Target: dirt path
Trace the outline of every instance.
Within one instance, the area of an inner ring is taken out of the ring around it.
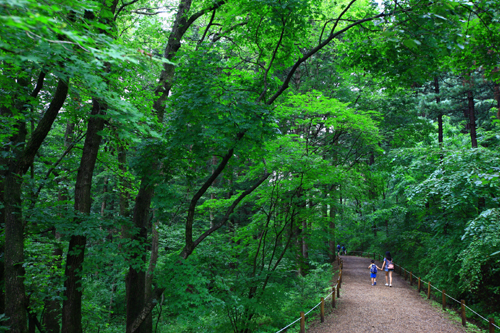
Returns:
[[[408,332],[422,333],[427,332],[435,333],[440,332],[466,332],[460,323],[452,321],[438,309],[431,306],[430,302],[418,295],[417,291],[409,286],[407,282],[397,274],[393,274],[393,282],[392,287],[385,286],[385,272],[377,272],[377,286],[371,286],[369,269],[370,259],[350,256],[343,256],[344,261],[343,278],[341,296],[337,303],[337,308],[326,318],[324,323],[320,323],[307,330],[307,333],[334,333],[338,332],[347,333],[352,332],[356,333],[373,332],[393,333]],[[377,265],[381,268],[381,263],[376,261]]]

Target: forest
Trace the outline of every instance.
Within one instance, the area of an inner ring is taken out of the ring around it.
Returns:
[[[471,306],[477,312],[500,321],[500,0],[39,0],[0,0],[0,282],[0,331],[28,333],[276,332],[329,289],[337,243],[352,251],[391,252],[394,260]]]

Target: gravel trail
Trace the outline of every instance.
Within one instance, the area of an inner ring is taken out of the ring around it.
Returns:
[[[372,287],[368,267],[371,259],[351,256],[343,256],[344,264],[341,297],[337,301],[337,308],[329,314],[324,323],[319,323],[306,331],[309,333],[334,333],[338,332],[347,333],[352,332],[356,333],[373,332],[393,333],[406,332],[424,333],[429,332],[435,333],[440,332],[447,333],[466,332],[460,323],[452,321],[438,309],[432,307],[429,301],[419,296],[416,290],[410,287],[408,282],[397,274],[393,273],[393,282],[392,287],[385,286],[385,272],[379,271],[377,275],[377,285]],[[376,261],[377,265],[381,268],[381,261]]]

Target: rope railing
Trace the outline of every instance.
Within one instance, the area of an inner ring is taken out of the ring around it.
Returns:
[[[332,286],[332,292],[325,297],[321,297],[321,301],[308,311],[305,313],[300,311],[300,317],[286,326],[276,332],[277,333],[286,332],[287,329],[295,324],[300,321],[300,333],[305,333],[305,317],[309,314],[319,306],[320,306],[320,318],[321,322],[324,322],[325,314],[325,302],[328,298],[332,297],[332,308],[336,308],[336,303],[335,294],[337,294],[337,298],[341,297],[340,296],[340,291],[342,282],[342,278],[343,260],[337,257],[337,261],[340,269],[336,284]]]
[[[482,316],[465,304],[464,300],[459,301],[446,293],[445,290],[441,290],[434,286],[429,282],[425,281],[418,277],[418,287],[417,289],[420,294],[422,283],[427,285],[428,290],[427,293],[427,298],[430,299],[431,295],[431,287],[437,291],[442,294],[442,307],[444,311],[446,304],[446,298],[450,299],[461,305],[461,309],[462,325],[466,327],[466,314],[465,309],[467,309],[488,323],[489,329],[489,333],[494,333],[495,329],[500,329],[500,327],[495,324],[493,318],[488,319]],[[399,273],[401,277],[404,270],[404,277],[406,282],[408,274],[409,272],[410,285],[413,285],[413,273],[400,265],[395,265],[395,273],[396,271],[396,267],[399,267]],[[369,255],[370,258],[372,255],[375,260],[377,253],[371,253],[359,251],[353,251],[350,253],[361,253],[361,257],[365,254]],[[382,258],[384,256],[378,255]]]

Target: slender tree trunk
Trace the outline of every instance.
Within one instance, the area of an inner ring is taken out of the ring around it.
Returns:
[[[143,180],[136,199],[133,217],[134,226],[140,231],[131,238],[139,244],[135,255],[131,259],[135,264],[130,265],[126,280],[127,308],[127,327],[130,327],[139,315],[145,304],[146,295],[145,291],[146,275],[145,269],[146,257],[143,246],[145,245],[147,237],[147,223],[150,217],[150,206],[154,191],[154,186]],[[136,332],[141,333],[149,333],[152,329],[148,322],[143,321]],[[138,266],[137,262],[141,263]]]
[[[308,249],[307,238],[308,228],[307,221],[305,218],[302,222],[302,257],[304,261],[304,264],[306,264],[308,260]]]
[[[152,288],[153,276],[157,262],[158,258],[159,248],[159,228],[160,224],[158,219],[156,219],[154,211],[153,212],[153,219],[154,223],[152,227],[152,236],[151,253],[148,270],[146,275],[145,290],[145,297],[144,301],[146,302],[152,295]],[[152,327],[153,321],[152,313],[151,312],[145,320],[147,327]]]
[[[217,158],[216,156],[212,156],[211,163],[212,174],[213,174],[217,166]],[[211,229],[214,225],[213,223],[214,217],[213,211],[211,208],[210,210],[210,225]],[[213,200],[215,199],[215,194],[213,193],[210,194],[210,199]],[[215,181],[214,179],[213,185],[215,186],[216,184],[217,178]]]
[[[1,254],[0,261],[0,314],[5,312],[5,274],[4,274],[5,242],[2,237],[0,240],[0,256]],[[0,169],[0,228],[2,233],[5,233],[4,226],[5,219],[4,190],[4,180],[6,172],[1,167]],[[6,162],[4,158],[0,157],[0,165],[5,165]]]
[[[133,327],[134,323],[144,310],[146,299],[145,289],[146,277],[145,266],[141,269],[136,269],[137,265],[130,265],[126,280],[127,306],[126,332],[150,333],[152,330],[152,325],[147,321],[142,321],[138,328]],[[154,194],[154,184],[151,184],[148,177],[144,177],[141,181],[140,189],[135,201],[135,205],[133,217],[133,222],[140,232],[132,238],[138,240],[140,244],[144,244],[147,238],[146,222],[149,217],[149,210],[152,198]],[[181,46],[181,39],[189,26],[187,23],[187,14],[190,9],[192,0],[182,0],[179,5],[175,20],[164,53],[165,58],[172,60]],[[164,68],[161,73],[159,83],[155,92],[156,98],[153,105],[155,111],[159,122],[163,122],[163,117],[165,110],[165,103],[171,88],[175,70],[175,66],[165,63]],[[131,259],[136,260],[140,259],[141,263],[145,265],[146,258],[144,254],[143,256]],[[155,166],[152,172],[157,171]]]
[[[85,215],[90,214],[91,204],[91,188],[94,168],[96,163],[102,137],[98,133],[104,129],[104,119],[103,117],[106,113],[107,105],[96,97],[93,96],[91,116],[88,122],[87,128],[87,132],[85,140],[75,186],[75,195],[74,210],[80,214]],[[86,236],[80,235],[71,235],[66,262],[65,273],[66,279],[64,285],[65,288],[62,315],[62,332],[67,333],[82,333],[82,314],[81,310],[83,290],[81,273],[83,265],[86,243]],[[101,10],[107,9],[114,15],[118,0],[112,0],[104,3]],[[113,28],[114,24],[113,20],[103,16],[100,23],[108,27]],[[94,20],[96,16],[92,10],[85,13],[85,19]],[[104,73],[110,73],[111,63],[104,63]],[[109,35],[111,30],[100,29],[100,33]],[[80,224],[78,216],[74,220],[74,224]]]
[[[119,212],[121,217],[125,218],[129,218],[129,211],[130,187],[130,183],[126,176],[127,168],[127,161],[126,148],[123,142],[118,142],[118,166],[120,171],[119,182]],[[121,229],[121,238],[130,238],[128,227],[124,224]]]
[[[64,284],[65,288],[62,316],[62,332],[67,333],[82,333],[82,320],[81,306],[83,290],[81,271],[84,259],[84,255],[86,243],[86,236],[80,235],[71,235],[68,251],[65,272],[66,280]],[[95,98],[93,98],[93,105],[90,120],[89,118],[88,127],[75,187],[75,202],[74,207],[75,211],[85,215],[90,214],[91,204],[91,189],[93,173],[101,141],[101,137],[98,133],[104,129],[104,120],[102,116],[105,115],[106,106],[100,102]],[[73,223],[79,224],[78,216]]]
[[[443,133],[443,116],[441,112],[439,112],[438,117],[438,141],[440,146],[442,147],[444,138]],[[438,103],[439,104],[441,100],[439,94],[440,93],[438,77],[434,77],[434,86],[436,95],[436,103]]]
[[[60,333],[60,325],[59,321],[62,309],[60,301],[54,298],[45,301],[45,309],[42,321],[46,333]],[[68,122],[66,126],[66,130],[64,138],[64,146],[67,148],[71,146],[74,136],[74,125],[72,122]],[[61,269],[63,252],[62,248],[60,244],[55,244],[53,252],[54,260],[54,265],[59,269]],[[58,200],[61,202],[65,202],[69,200],[69,195],[67,187],[59,187]],[[61,237],[61,235],[54,229],[53,234],[55,239],[59,242]],[[61,216],[67,213],[67,206],[58,214]],[[55,285],[59,282],[53,280],[51,284]],[[67,182],[67,179],[63,179],[62,182]]]
[[[494,95],[497,102],[497,115],[496,113],[497,119],[500,119],[500,85],[499,83],[495,83],[494,86]]]
[[[471,142],[472,148],[477,148],[477,144],[476,125],[475,115],[474,104],[474,99],[473,94],[471,90],[467,91],[468,106],[469,118],[470,130]]]
[[[12,333],[23,333],[27,331],[26,304],[26,297],[24,283],[25,270],[23,266],[24,258],[24,228],[22,219],[21,200],[21,194],[22,176],[18,170],[9,170],[5,180],[4,200],[5,206],[5,292],[6,315],[10,318],[9,323]]]
[[[114,279],[111,288],[111,292],[109,305],[108,310],[108,323],[112,322],[111,321],[112,313],[113,308],[114,294],[116,291],[116,283]]]
[[[60,333],[60,325],[59,321],[61,313],[61,302],[53,297],[45,301],[45,310],[43,314],[42,322],[45,329],[45,333]],[[53,265],[59,270],[62,266],[62,262],[63,252],[61,244],[54,244],[53,254],[54,260]],[[59,189],[58,198],[59,201],[67,201],[69,198],[68,192],[66,187]],[[53,235],[57,242],[60,243],[61,235],[55,230],[53,230]],[[56,286],[59,282],[57,278],[50,282],[52,286]],[[64,213],[67,213],[67,209],[64,209]],[[58,291],[57,296],[60,295]],[[68,147],[69,143],[65,146]]]
[[[107,201],[108,183],[109,182],[108,177],[105,177],[104,181],[103,192],[103,199],[101,205],[101,217],[104,217],[106,208]]]
[[[304,237],[307,232],[307,224],[304,217],[306,208],[306,201],[303,194],[303,189],[301,188],[297,190],[297,205],[299,209],[299,218],[295,225],[297,264],[298,276],[305,276],[307,273],[307,260],[304,255],[305,253]]]
[[[372,208],[374,213],[376,210],[375,202],[376,198],[376,194],[374,190],[376,184],[372,184],[369,189],[369,197],[372,204]],[[375,163],[375,158],[374,153],[375,152],[371,151],[368,165],[371,166]],[[376,238],[377,236],[377,225],[375,220],[373,220],[372,228],[374,237]],[[368,174],[367,177],[368,179],[372,180],[370,176]]]
[[[67,97],[68,85],[63,80],[59,80],[52,101],[30,137],[29,142],[25,144],[27,135],[26,124],[23,120],[16,122],[17,132],[11,137],[12,157],[8,164],[4,182],[5,230],[5,260],[4,264],[5,284],[5,314],[10,318],[8,323],[13,333],[22,333],[27,332],[26,297],[24,285],[24,226],[22,216],[22,201],[21,197],[22,177],[32,164],[36,154],[41,146]],[[43,82],[39,81],[30,97],[36,98],[43,83],[44,73],[40,73]],[[23,112],[24,105],[17,105],[17,109]],[[3,113],[11,111],[3,109]],[[26,87],[27,83],[21,85]]]
[[[2,166],[5,168],[3,182],[4,186],[3,201],[5,235],[4,270],[5,302],[5,314],[9,319],[8,324],[11,328],[11,332],[16,333],[24,333],[28,331],[26,310],[27,300],[25,292],[24,281],[25,270],[23,266],[24,256],[24,228],[22,216],[22,207],[21,195],[22,177],[23,173],[22,168],[23,151],[27,133],[25,121],[21,120],[16,122],[14,133],[10,139],[11,154],[14,156],[9,160],[5,160]],[[14,111],[2,107],[2,116],[7,117],[12,117]],[[28,84],[28,80],[16,80],[22,89],[26,88]],[[16,97],[14,97],[15,109],[22,110],[20,103],[15,101]]]
[[[45,328],[45,333],[60,333],[60,328],[59,319],[61,312],[61,306],[59,300],[50,299],[50,300],[45,301],[45,310],[42,321]],[[56,245],[54,246],[53,255],[55,258],[55,264],[59,269],[61,266],[63,251],[59,246]],[[55,236],[58,241],[60,239],[60,235],[54,231]],[[57,282],[53,282],[54,284]]]
[[[336,256],[336,252],[335,231],[335,224],[336,210],[335,205],[331,204],[329,208],[329,253],[330,261],[333,263],[335,260]]]
[[[468,84],[469,88],[467,91],[467,102],[468,102],[466,115],[468,122],[468,128],[470,132],[471,144],[472,148],[477,148],[476,122],[475,117],[474,102],[474,98],[472,90],[473,82],[472,76],[469,72],[466,76],[468,78],[464,80],[464,85]]]

